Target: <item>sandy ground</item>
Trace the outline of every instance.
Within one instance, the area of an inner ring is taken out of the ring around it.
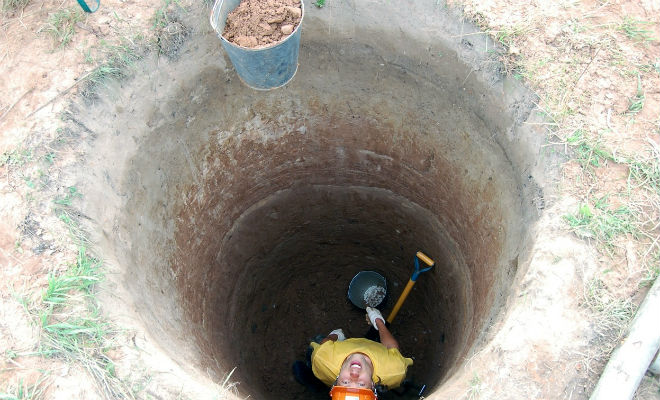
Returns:
[[[17,386],[40,388],[42,398],[104,398],[105,394],[81,364],[38,356],[40,331],[27,302],[38,303],[48,283],[48,274],[62,272],[74,261],[79,247],[59,215],[60,206],[52,200],[65,198],[75,180],[66,167],[82,156],[74,138],[60,124],[68,99],[84,90],[85,78],[103,59],[109,46],[154,36],[154,17],[165,3],[105,0],[97,13],[83,16],[74,25],[75,32],[67,46],[60,46],[49,32],[54,29],[48,17],[68,7],[78,10],[73,3],[31,1],[24,9],[3,12],[0,22],[0,93],[0,154],[0,333],[0,393],[17,393]],[[518,283],[517,293],[508,306],[511,317],[493,329],[492,342],[468,364],[470,382],[452,382],[456,398],[491,398],[505,386],[511,398],[587,398],[617,335],[600,320],[585,299],[585,288],[599,281],[608,296],[638,305],[646,290],[640,284],[658,264],[658,194],[634,187],[630,192],[627,166],[603,160],[587,172],[578,159],[565,165],[561,200],[544,215],[535,264],[553,267],[532,269]],[[510,56],[504,60],[512,73],[527,81],[543,100],[538,106],[560,124],[554,128],[558,139],[570,147],[576,131],[617,153],[645,160],[660,156],[659,110],[660,94],[658,28],[660,5],[659,1],[580,2],[533,3],[513,1],[465,1],[450,2],[505,44]],[[212,398],[219,390],[203,378],[186,380],[186,372],[163,357],[143,333],[138,322],[120,321],[124,329],[113,337],[112,350],[108,354],[118,367],[116,375],[128,381],[137,398]],[[581,204],[606,197],[612,206],[626,205],[643,215],[644,235],[618,234],[609,253],[593,239],[577,240],[561,217]],[[520,329],[565,342],[561,344],[516,341]],[[646,378],[637,398],[659,398],[658,379]],[[498,370],[480,370],[480,360],[500,359]],[[537,385],[519,384],[516,376],[532,376]],[[182,1],[184,7],[207,7]]]

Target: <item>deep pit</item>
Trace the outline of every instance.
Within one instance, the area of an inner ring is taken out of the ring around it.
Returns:
[[[374,8],[357,3],[310,10],[305,19],[299,69],[292,83],[275,91],[257,92],[243,86],[229,64],[213,31],[196,32],[185,45],[178,62],[146,66],[126,87],[110,90],[82,125],[96,133],[86,167],[85,193],[92,199],[83,210],[93,221],[105,259],[114,259],[123,272],[119,280],[133,297],[128,299],[167,354],[194,374],[207,372],[218,380],[235,367],[241,393],[256,399],[327,399],[327,394],[310,395],[292,379],[291,363],[304,357],[307,344],[315,336],[340,327],[350,336],[363,336],[367,330],[364,313],[351,305],[345,295],[351,278],[360,270],[376,270],[388,279],[388,296],[382,307],[386,316],[411,275],[415,251],[423,250],[437,262],[433,271],[422,276],[391,327],[404,355],[415,358],[408,375],[416,385],[427,384],[426,397],[440,396],[442,385],[488,337],[488,329],[504,311],[507,295],[523,265],[544,200],[543,185],[547,164],[541,152],[544,135],[524,123],[533,116],[533,96],[503,75],[487,50],[492,44],[485,36],[456,34],[475,31],[442,8],[431,5],[402,6],[386,3]],[[191,24],[207,24],[206,15],[194,15]]]

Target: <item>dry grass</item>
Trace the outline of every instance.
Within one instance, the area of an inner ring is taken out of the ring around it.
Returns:
[[[564,216],[566,227],[593,245],[602,255],[596,275],[584,284],[583,307],[587,310],[594,329],[594,340],[582,356],[590,379],[599,374],[611,352],[625,333],[642,296],[635,296],[640,289],[651,284],[658,276],[660,268],[660,112],[660,63],[658,38],[659,14],[631,2],[617,3],[605,1],[586,4],[573,2],[540,2],[519,7],[515,2],[502,2],[463,0],[450,3],[463,9],[466,15],[503,46],[502,60],[508,71],[526,82],[541,100],[538,105],[546,117],[549,134],[555,138],[553,145],[562,144],[570,160],[564,167],[561,185],[565,194],[578,200],[581,205]],[[658,393],[659,383],[651,380],[640,390]]]

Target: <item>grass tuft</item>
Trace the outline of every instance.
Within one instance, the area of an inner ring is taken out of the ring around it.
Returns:
[[[629,38],[637,42],[641,42],[658,41],[651,36],[653,32],[644,28],[644,26],[653,25],[652,22],[638,20],[629,16],[626,16],[621,24],[616,28],[625,34]]]
[[[66,206],[71,206],[73,200],[77,197],[82,197],[82,194],[79,193],[76,187],[68,187],[68,193],[63,197],[58,197],[53,200],[55,204]]]
[[[60,48],[66,47],[71,41],[75,33],[75,28],[76,24],[84,19],[84,13],[77,8],[66,8],[68,9],[63,9],[49,15],[48,23],[43,30],[49,33]]]
[[[482,392],[483,386],[482,382],[479,376],[475,373],[470,381],[470,386],[468,389],[467,393],[467,397],[469,400],[478,399],[480,396]]]
[[[39,400],[44,398],[44,393],[48,385],[45,381],[49,378],[48,374],[42,374],[34,383],[30,384],[25,383],[23,379],[19,379],[14,385],[9,385],[5,392],[0,392],[0,400]]]
[[[178,11],[185,11],[184,7],[176,0],[164,0],[161,6],[156,11],[153,18],[153,26],[155,33],[155,42],[158,54],[163,54],[173,61],[177,58],[179,50],[190,32],[190,29],[183,24],[177,16]],[[178,6],[173,9],[172,5]]]
[[[637,88],[635,96],[629,99],[629,105],[627,111],[628,114],[636,114],[642,110],[644,105],[645,97],[642,87],[641,83],[641,79],[638,73],[637,76]]]
[[[615,239],[623,235],[630,235],[636,238],[639,232],[637,227],[635,215],[628,207],[624,206],[612,209],[607,202],[607,198],[604,197],[596,200],[593,207],[588,204],[582,204],[576,213],[563,216],[564,220],[568,223],[572,230],[580,237],[590,239],[594,239],[597,243],[606,245],[607,248],[611,250],[615,245]]]
[[[100,280],[102,276],[100,270],[100,261],[87,255],[85,248],[81,247],[75,264],[70,267],[65,274],[59,276],[49,275],[48,280],[48,286],[43,296],[43,302],[50,306],[61,305],[66,303],[69,298],[69,293],[76,291],[90,296],[92,287]]]
[[[616,339],[621,338],[624,332],[635,313],[636,308],[631,299],[620,299],[610,293],[601,279],[594,279],[587,283],[584,296],[584,305],[592,311],[596,316],[597,323],[594,327],[597,334],[602,338],[608,338]],[[608,340],[614,348],[615,343]]]
[[[114,328],[101,317],[95,301],[93,291],[95,286],[102,278],[101,261],[88,255],[86,248],[80,247],[76,261],[61,275],[49,275],[48,286],[42,297],[42,307],[37,313],[42,333],[38,354],[47,357],[54,357],[81,364],[95,380],[98,386],[107,398],[134,398],[132,393],[123,382],[116,377],[114,363],[106,354],[110,347],[107,338],[115,333]]]
[[[29,4],[30,0],[2,0],[2,10],[6,12],[12,12],[22,10]]]
[[[524,35],[528,32],[528,28],[519,26],[504,26],[500,31],[495,32],[495,36],[498,42],[500,43],[508,49],[512,47],[516,39],[517,38]]]
[[[637,186],[645,187],[656,193],[658,195],[660,195],[660,161],[652,159],[647,161],[631,159],[627,164],[629,168],[629,180],[633,180],[637,182]]]
[[[593,142],[587,139],[584,131],[580,129],[576,129],[571,136],[566,139],[567,144],[573,148],[575,157],[576,159],[584,169],[589,170],[595,167],[602,167],[607,160],[616,161],[613,155],[609,151],[605,149],[599,141]]]
[[[0,155],[0,167],[5,166],[14,166],[18,167],[22,166],[33,159],[33,154],[31,149],[23,148],[24,149],[19,149],[5,152]]]
[[[141,57],[137,50],[138,46],[135,42],[125,39],[119,44],[114,45],[103,41],[101,43],[101,50],[105,61],[101,63],[87,76],[88,85],[83,91],[85,96],[91,97],[95,94],[97,89],[102,86],[106,86],[110,81],[121,79],[127,76],[129,70]]]
[[[162,4],[156,11],[153,18],[153,28],[156,29],[160,28],[164,28],[168,26],[172,20],[171,14],[169,10],[170,5],[175,4],[181,8],[183,8],[178,0],[164,0]]]

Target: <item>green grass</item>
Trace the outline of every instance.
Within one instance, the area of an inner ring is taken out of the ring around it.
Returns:
[[[29,4],[30,0],[2,0],[2,10],[5,11],[15,11],[24,9],[28,4]]]
[[[660,160],[652,159],[644,161],[632,159],[628,159],[627,164],[629,168],[629,181],[635,181],[635,187],[645,187],[659,195],[660,195]]]
[[[31,149],[26,148],[23,148],[4,152],[0,156],[0,166],[14,166],[19,167],[24,165],[29,162],[33,159],[33,154]]]
[[[53,200],[55,204],[66,206],[71,206],[73,199],[74,199],[78,197],[82,197],[82,194],[78,192],[78,191],[76,187],[68,187],[68,191],[66,195],[63,197],[57,197]]]
[[[71,8],[63,9],[49,15],[48,22],[44,30],[49,33],[60,48],[65,47],[70,43],[76,31],[75,28],[77,23],[82,21],[84,18],[83,12],[77,7],[73,7]]]
[[[592,141],[587,138],[584,131],[580,129],[574,131],[572,135],[566,139],[567,144],[573,149],[575,158],[583,168],[589,170],[594,167],[599,167],[604,166],[606,160],[610,160],[615,161],[614,157],[611,152],[604,148],[599,141]]]
[[[167,27],[171,20],[171,16],[169,10],[170,5],[175,4],[181,8],[183,8],[180,3],[176,0],[163,0],[163,2],[159,8],[155,12],[153,19],[152,27],[155,29]]]
[[[638,156],[632,157],[616,156],[610,151],[598,140],[594,141],[587,138],[583,130],[578,129],[574,131],[572,135],[566,139],[566,143],[571,147],[575,159],[585,170],[590,171],[595,167],[603,167],[609,161],[621,164],[625,164],[629,170],[629,179],[632,189],[636,189],[642,187],[646,188],[660,195],[660,159],[653,155],[647,159],[642,159]]]
[[[101,274],[99,273],[100,262],[93,258],[88,257],[84,248],[81,248],[76,262],[64,275],[58,276],[50,274],[48,278],[48,286],[43,296],[43,303],[50,306],[63,305],[69,300],[69,296],[72,291],[80,292],[89,295],[91,289],[100,279]]]
[[[494,31],[496,40],[506,47],[508,50],[514,43],[516,38],[523,35],[527,33],[527,28],[519,26],[507,26],[496,32]]]
[[[34,383],[30,384],[25,383],[23,379],[19,379],[15,384],[9,386],[4,392],[0,392],[0,400],[37,400],[42,399],[47,385],[45,381],[48,377],[48,374],[42,374]]]
[[[624,235],[629,235],[636,238],[639,233],[636,216],[628,207],[623,206],[612,209],[607,202],[607,197],[602,197],[594,202],[593,207],[588,204],[581,204],[576,213],[562,216],[575,233],[580,237],[594,240],[599,243],[605,244],[610,250],[615,244],[615,239]]]
[[[108,81],[120,79],[126,76],[129,70],[141,57],[137,51],[137,46],[134,41],[124,39],[120,44],[110,44],[101,40],[101,50],[104,61],[97,66],[89,75],[87,79],[89,82],[88,92],[94,92],[98,87],[107,85]]]
[[[176,59],[178,51],[188,35],[191,31],[180,20],[171,5],[176,5],[178,11],[185,11],[185,8],[176,0],[163,0],[161,5],[156,11],[153,18],[154,42],[159,55],[164,55],[171,59]]]
[[[637,88],[635,96],[629,99],[629,105],[627,111],[628,114],[635,114],[639,112],[643,109],[645,98],[641,83],[641,79],[638,73],[637,75]]]
[[[316,0],[314,3],[315,6],[319,8],[321,8],[325,6],[325,0]]]
[[[62,209],[58,211],[57,216],[67,227],[72,238],[76,244],[83,246],[89,243],[87,236],[87,234],[77,221],[77,216],[72,212],[66,209]]]
[[[477,399],[480,397],[482,390],[482,383],[480,377],[475,373],[470,381],[470,387],[468,388],[467,397],[469,400]]]
[[[660,274],[660,252],[658,252],[649,266],[646,270],[645,275],[640,282],[640,287],[651,287]]]
[[[109,349],[108,338],[115,334],[115,328],[101,317],[94,295],[95,285],[102,280],[101,261],[88,255],[86,247],[80,247],[76,261],[68,267],[63,274],[49,274],[48,285],[42,296],[42,304],[35,313],[42,331],[39,350],[35,353],[41,356],[61,359],[82,365],[95,380],[99,388],[107,398],[133,398],[134,396],[124,383],[116,377],[114,363],[106,354]]]
[[[643,42],[656,41],[658,40],[651,36],[653,32],[644,28],[644,26],[654,25],[652,22],[638,20],[629,16],[626,16],[621,24],[616,28],[620,31],[626,35],[629,39],[639,42]]]
[[[597,333],[602,337],[613,336],[616,338],[620,337],[635,313],[636,308],[630,299],[622,299],[615,296],[609,292],[601,279],[593,279],[586,284],[584,295],[584,305],[595,314],[597,323],[594,327]],[[612,343],[612,347],[616,344]]]

